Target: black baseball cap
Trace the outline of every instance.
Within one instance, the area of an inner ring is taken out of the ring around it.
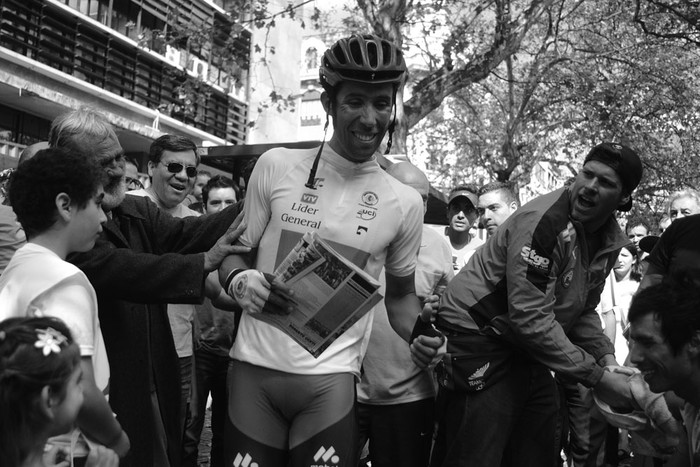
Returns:
[[[590,161],[599,161],[613,168],[620,178],[622,182],[624,191],[630,195],[630,199],[622,206],[617,209],[621,211],[629,211],[632,207],[632,201],[631,194],[638,185],[641,180],[643,172],[642,164],[640,159],[636,152],[630,148],[618,143],[606,142],[596,146],[589,152],[584,161],[584,165]]]

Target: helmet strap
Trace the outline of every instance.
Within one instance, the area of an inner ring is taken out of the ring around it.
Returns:
[[[310,170],[309,177],[305,186],[310,189],[316,189],[315,184],[316,173],[318,168],[319,160],[326,141],[327,129],[329,125],[329,112],[326,112],[326,120],[324,126],[324,133],[323,137],[322,142],[316,155],[313,162],[312,166]]]
[[[395,129],[396,123],[396,102],[397,88],[395,85],[393,92],[393,101],[392,99],[394,109],[394,113],[392,121],[388,127],[388,136],[387,145],[384,155],[389,154],[393,141],[393,133]]]

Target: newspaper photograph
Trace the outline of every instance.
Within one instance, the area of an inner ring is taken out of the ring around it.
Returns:
[[[314,356],[318,357],[326,348],[374,306],[382,297],[379,292],[379,282],[340,255],[314,232],[306,233],[275,271],[274,276],[294,291],[293,301],[294,309],[289,315],[282,315],[262,312],[251,316],[275,326],[287,334]]]

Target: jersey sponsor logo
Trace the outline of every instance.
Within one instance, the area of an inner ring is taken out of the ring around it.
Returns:
[[[362,194],[362,202],[365,204],[369,206],[374,206],[378,203],[379,199],[377,194],[371,191],[367,191]]]
[[[360,235],[367,232],[368,231],[368,227],[360,225],[357,226],[356,234],[359,235]]]
[[[303,203],[310,204],[314,204],[318,201],[318,196],[310,193],[303,193],[300,201]]]
[[[562,276],[561,281],[562,287],[567,288],[570,286],[573,278],[573,269],[572,269],[568,271]]]
[[[487,362],[486,364],[476,370],[469,376],[467,380],[470,387],[477,391],[478,391],[484,388],[484,376],[490,365],[490,362]]]
[[[335,448],[331,446],[327,449],[322,445],[313,457],[313,459],[316,464],[311,464],[310,467],[330,467],[336,465],[340,462],[340,458],[336,453]]]
[[[299,217],[292,216],[286,213],[283,213],[280,218],[281,218],[282,222],[298,225],[315,229],[319,229],[321,225],[321,221],[317,220],[312,220]]]
[[[298,204],[294,201],[292,205],[290,210],[300,212],[313,215],[317,214],[320,210],[318,208],[314,208],[305,204]]]
[[[357,218],[364,220],[373,220],[376,216],[376,209],[362,208],[357,212]]]
[[[252,457],[247,453],[244,455],[240,455],[242,454],[238,452],[233,462],[233,467],[258,467],[258,463],[252,461]]]
[[[535,250],[528,246],[524,246],[521,251],[521,255],[525,262],[531,266],[541,270],[548,271],[550,264],[550,259],[540,255]]]

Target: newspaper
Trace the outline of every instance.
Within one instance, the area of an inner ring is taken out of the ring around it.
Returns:
[[[314,232],[306,233],[274,272],[275,277],[293,290],[293,311],[287,315],[270,313],[256,313],[251,316],[275,326],[287,334],[308,351],[316,358],[334,341],[355,323],[383,298],[379,292],[380,283],[335,251]]]

